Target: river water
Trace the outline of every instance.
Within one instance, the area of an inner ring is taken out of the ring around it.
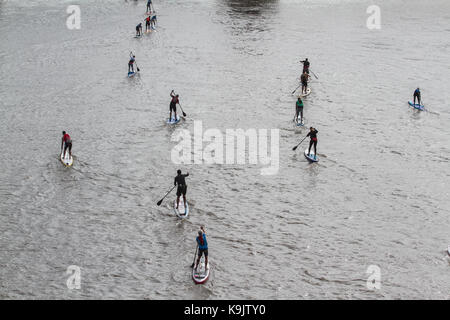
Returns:
[[[154,1],[158,19],[157,30],[139,39],[134,38],[135,26],[144,19],[145,1],[80,0],[81,30],[70,30],[66,25],[68,1],[54,0],[0,0],[1,69],[0,92],[0,299],[450,299],[450,260],[445,251],[450,243],[450,113],[449,109],[450,1],[376,1],[381,10],[381,29],[368,29],[366,22],[371,1],[320,1],[254,0]],[[191,131],[201,122],[203,130],[266,129],[279,135],[279,168],[275,174],[261,175],[263,164],[176,164],[173,159],[175,128]],[[306,135],[307,129],[294,127],[292,120],[301,59],[311,60],[312,92],[305,100],[306,127],[313,126],[318,130],[320,162],[310,165],[302,155],[306,142],[295,151],[291,149]],[[206,225],[212,276],[204,286],[193,285],[190,274],[198,226]],[[155,205],[170,188],[177,169],[190,172],[188,195],[191,211],[188,219],[179,220],[172,211],[173,193],[159,206]],[[180,94],[180,103],[188,116],[175,127],[166,124],[171,89]],[[67,169],[58,160],[62,130],[67,130],[73,139],[74,167]],[[406,105],[418,85],[427,111],[419,112]],[[81,269],[80,289],[69,289],[67,268],[74,265]],[[129,51],[134,51],[141,73],[132,79],[126,76]]]

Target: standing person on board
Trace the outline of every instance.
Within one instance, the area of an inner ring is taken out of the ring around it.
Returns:
[[[151,26],[154,30],[155,29],[157,21],[157,18],[155,13],[154,15],[152,15],[150,22],[151,22]]]
[[[131,52],[130,54],[130,59],[128,65],[128,72],[134,72],[135,54],[134,56]]]
[[[299,62],[303,63],[303,69],[302,73],[303,73],[307,72],[305,73],[309,74],[309,70],[310,62],[309,63],[308,58],[307,58],[304,60]]]
[[[152,6],[152,2],[153,1],[149,0],[147,2],[147,9],[146,9],[148,13],[151,13],[152,12],[151,8]]]
[[[299,113],[301,117],[300,122],[301,123],[303,123],[303,109],[304,105],[302,100],[301,97],[298,97],[298,99],[296,103],[296,115],[295,120],[299,123],[298,119]]]
[[[317,157],[317,141],[318,143],[317,135],[318,131],[314,128],[312,127],[310,127],[310,131],[307,135],[307,137],[309,136],[311,140],[310,141],[308,152],[308,156],[310,156],[311,150],[312,145],[314,145],[314,157]]]
[[[198,247],[198,256],[195,267],[196,272],[201,258],[204,253],[205,259],[205,269],[209,269],[208,260],[208,245],[206,237],[206,232],[203,226],[201,226],[201,230],[198,231],[198,235],[196,239],[196,240]]]
[[[421,102],[421,93],[419,88],[417,88],[414,92],[413,97],[414,101],[413,99],[414,104],[416,104],[416,97],[419,105],[423,104]]]
[[[65,158],[67,148],[69,150],[69,154],[71,158],[72,156],[72,151],[71,153],[72,147],[72,141],[70,135],[63,131],[62,134],[61,149],[61,153],[63,152],[63,148],[64,146],[64,151],[63,158]]]
[[[301,76],[302,90],[302,94],[306,94],[307,92],[308,80],[310,77],[306,72],[302,72],[304,73]]]
[[[174,186],[178,184],[177,193],[177,200],[176,209],[178,209],[179,205],[180,196],[183,195],[184,206],[186,209],[186,199],[187,185],[185,179],[185,178],[189,176],[189,173],[185,174],[182,174],[181,170],[177,170],[177,175],[174,180]]]
[[[172,98],[170,104],[170,113],[169,120],[172,119],[172,110],[174,113],[174,119],[177,120],[177,117],[176,104],[179,104],[179,95],[174,93],[174,90],[172,90],[170,94],[171,98]]]
[[[136,27],[136,37],[138,37],[142,35],[142,23],[139,23]]]
[[[150,30],[151,20],[151,16],[149,15],[146,19],[145,17],[145,21],[144,19],[146,26],[146,32],[148,32],[149,28]]]

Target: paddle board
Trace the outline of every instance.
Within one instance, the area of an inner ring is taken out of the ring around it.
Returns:
[[[67,149],[65,157],[63,157],[64,152],[63,151],[60,155],[60,159],[64,166],[69,167],[71,167],[73,164],[73,157],[69,155],[69,151]]]
[[[450,246],[449,244],[447,251],[447,252],[450,257]]]
[[[300,123],[300,116],[295,120],[294,120],[296,124],[296,126],[304,126],[304,118],[302,123],[301,121]]]
[[[173,115],[172,118],[167,120],[167,124],[178,124],[176,123],[180,122],[181,118],[180,118],[179,114],[177,114],[177,118],[175,119]]]
[[[304,153],[305,156],[309,161],[314,162],[318,162],[319,160],[317,156],[315,155],[313,150],[312,149],[310,155],[308,155],[308,149],[306,149]]]
[[[304,97],[308,96],[311,92],[311,90],[312,89],[308,88],[307,87],[306,92],[304,95],[303,93],[298,96],[300,97]]]
[[[414,104],[413,102],[409,101],[408,100],[408,104],[412,107],[418,110],[424,110],[424,106],[419,104]]]
[[[176,215],[180,218],[187,218],[189,214],[189,205],[187,201],[186,203],[186,207],[185,209],[184,202],[184,201],[182,197],[180,197],[180,199],[178,209],[176,209],[177,200],[175,198],[173,208]]]
[[[128,72],[128,77],[132,77],[136,75],[138,73],[136,72]]]
[[[200,261],[200,265],[198,267],[197,272],[195,267],[193,268],[192,273],[192,278],[195,284],[203,284],[208,280],[210,272],[209,265],[205,268],[205,264],[204,257],[203,255]]]

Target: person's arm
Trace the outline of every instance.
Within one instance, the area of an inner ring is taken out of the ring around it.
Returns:
[[[310,136],[311,132],[309,132],[306,136],[306,137]]]
[[[173,99],[174,95],[174,90],[172,90],[170,94],[170,95]]]
[[[189,175],[188,171],[187,174],[184,176],[186,177],[190,176]]]
[[[204,226],[201,226],[200,228],[205,235],[206,233],[206,231]]]
[[[61,140],[61,152],[63,150],[64,140],[64,136]]]
[[[177,183],[177,180],[175,176],[174,181],[174,187]]]

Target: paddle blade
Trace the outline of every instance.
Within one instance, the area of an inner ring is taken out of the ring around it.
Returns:
[[[187,116],[185,112],[183,112],[183,116],[186,117]]]
[[[296,146],[291,150],[295,151],[296,150],[298,146]]]
[[[161,200],[157,202],[157,206],[160,206],[163,200],[162,198]]]

